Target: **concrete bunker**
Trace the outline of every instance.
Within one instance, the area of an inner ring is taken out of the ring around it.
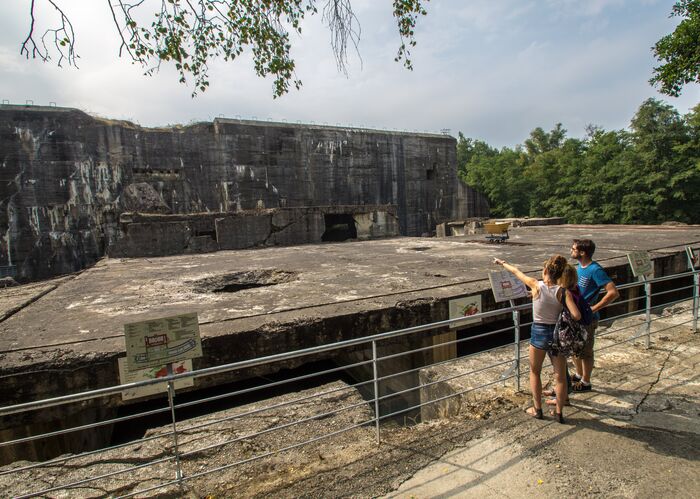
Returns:
[[[430,234],[438,223],[470,217],[489,216],[487,198],[467,186],[457,177],[456,139],[448,135],[267,122],[217,118],[213,122],[163,128],[143,128],[131,123],[95,118],[75,109],[1,104],[0,123],[7,132],[0,136],[0,151],[8,152],[3,171],[6,179],[21,178],[23,182],[7,182],[0,186],[0,198],[9,201],[0,206],[0,232],[7,235],[0,242],[0,272],[24,282],[70,273],[91,266],[105,255],[122,257],[159,256],[212,252],[222,250],[317,243],[326,229],[323,214],[350,214],[354,219],[358,239]],[[344,239],[352,239],[352,225],[348,223]]]

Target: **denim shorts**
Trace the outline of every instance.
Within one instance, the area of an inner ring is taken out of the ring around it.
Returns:
[[[555,328],[555,324],[548,324],[534,323],[531,327],[530,345],[536,348],[546,351],[550,351],[553,339],[553,333]]]

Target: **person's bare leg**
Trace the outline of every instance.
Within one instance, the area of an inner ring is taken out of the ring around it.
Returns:
[[[547,396],[544,403],[548,406],[553,406],[557,405],[558,396],[556,386],[556,375],[557,369],[555,365],[557,361],[557,357],[552,356],[552,353],[547,353],[555,372],[555,376],[551,390],[543,391],[543,395]],[[562,357],[562,367],[564,375],[565,391],[565,395],[563,405],[569,405],[569,389],[571,385],[571,381],[569,377],[567,358]]]
[[[592,372],[594,365],[594,352],[595,334],[598,322],[594,321],[591,325],[586,327],[588,334],[588,336],[583,354],[581,359],[577,359],[577,373],[580,377],[584,385],[590,385]]]
[[[565,373],[566,359],[562,356],[552,356],[552,362],[554,370],[556,399],[556,414],[563,414],[563,408],[567,395],[567,390]]]
[[[582,362],[582,371],[580,374],[584,383],[589,384],[591,379],[592,371],[594,367],[594,359],[582,359],[581,364]]]
[[[583,363],[582,359],[579,358],[574,356],[572,359],[575,366],[576,371],[576,375],[580,377],[583,377]]]
[[[542,404],[542,400],[541,369],[546,353],[545,351],[536,348],[530,345],[529,350],[530,376],[530,385],[533,401],[533,406],[535,410],[541,410]]]

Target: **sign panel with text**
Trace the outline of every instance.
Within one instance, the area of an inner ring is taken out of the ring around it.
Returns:
[[[167,364],[159,366],[131,371],[127,370],[127,363],[125,358],[118,358],[118,364],[121,384],[125,384],[140,381],[154,379],[167,376]],[[122,391],[122,400],[129,400],[167,392],[167,384],[164,380],[162,383],[154,384],[130,389]],[[173,374],[180,374],[186,372],[191,372],[193,368],[191,360],[184,360],[173,363],[172,368]],[[184,379],[174,380],[174,388],[177,389],[194,386],[194,379],[190,377]]]
[[[651,274],[653,270],[653,266],[648,253],[645,251],[635,251],[628,253],[627,257],[634,277]]]
[[[528,295],[526,286],[511,273],[505,270],[500,271],[489,271],[489,278],[496,303],[515,299],[525,297]]]
[[[150,368],[202,356],[202,351],[197,314],[192,313],[181,315],[126,324],[124,327],[128,370],[133,371],[146,368]]]

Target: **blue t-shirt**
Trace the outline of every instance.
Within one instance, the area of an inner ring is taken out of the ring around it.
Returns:
[[[591,262],[587,267],[583,268],[579,262],[577,267],[578,277],[578,284],[584,299],[591,305],[596,303],[601,288],[612,281],[602,267],[596,262]],[[598,319],[598,312],[594,315]]]

